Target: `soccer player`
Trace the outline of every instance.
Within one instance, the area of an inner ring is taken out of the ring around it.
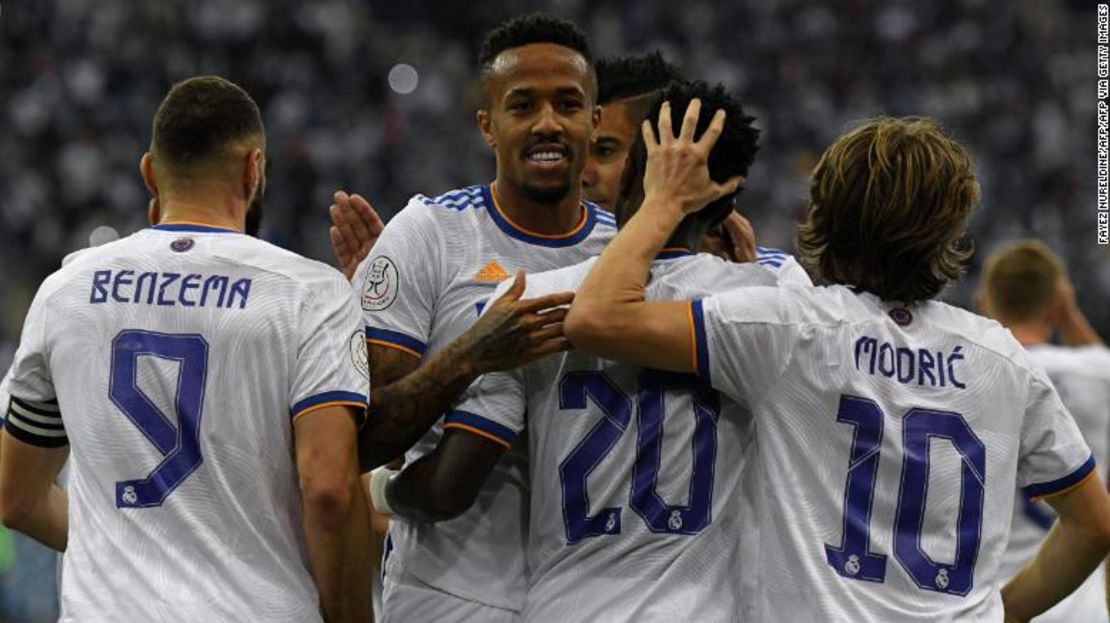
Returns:
[[[744,467],[752,439],[751,415],[735,402],[720,396],[696,376],[653,371],[573,352],[549,357],[512,372],[489,374],[477,381],[454,413],[501,435],[508,443],[527,432],[532,494],[528,549],[531,578],[523,618],[527,620],[608,621],[728,621],[741,619],[737,574],[744,562],[738,558],[740,538],[758,534],[739,519],[745,505]],[[376,470],[372,488],[376,507],[409,518],[438,521],[462,512],[474,502],[465,481],[485,478],[505,450],[471,438],[420,459],[396,476]],[[691,253],[708,229],[732,212],[734,195],[724,196],[704,211],[690,216],[651,265],[650,297],[659,298],[698,296],[722,288],[776,284],[775,273],[758,265],[730,263],[708,253]],[[721,181],[746,172],[755,155],[757,134],[739,103],[720,88],[696,83],[671,85],[661,95],[674,103],[700,97],[706,106],[727,111],[727,122],[708,162],[711,176]],[[574,266],[529,276],[528,295],[577,289],[594,262],[590,260]],[[616,214],[623,223],[639,205],[645,156],[642,140],[631,156]],[[582,581],[598,582],[598,590],[583,589]],[[710,121],[706,116],[699,130],[704,132]]]
[[[370,464],[384,462],[411,446],[428,428],[408,425],[430,414],[435,422],[480,373],[490,371],[473,355],[471,328],[495,287],[520,269],[535,272],[579,262],[600,252],[616,229],[612,215],[581,199],[581,175],[598,111],[591,55],[583,34],[572,24],[549,16],[535,15],[508,20],[486,36],[480,55],[484,107],[478,112],[479,129],[496,156],[496,182],[459,189],[434,198],[417,195],[390,222],[357,272],[375,389],[371,404],[374,422],[368,432]],[[432,525],[396,520],[390,529],[392,551],[385,565],[384,614],[385,621],[514,621],[523,602],[526,578],[523,556],[527,487],[521,452],[507,454],[481,489],[479,507],[449,522]],[[409,463],[456,436],[477,436],[486,444],[502,447],[505,440],[464,418],[447,417],[406,454]],[[562,310],[529,319],[532,324],[550,323],[546,339],[535,342],[535,355],[565,349],[561,334]],[[507,294],[518,297],[525,285],[522,277]],[[500,350],[503,359],[516,355],[506,342]],[[570,298],[549,297],[543,305],[566,303]]]
[[[358,305],[341,273],[242,233],[257,224],[264,183],[264,130],[257,106],[243,90],[222,78],[207,76],[176,83],[157,110],[150,150],[141,160],[142,177],[156,199],[150,212],[157,225],[113,243],[78,252],[42,284],[31,306],[12,369],[0,475],[0,504],[4,523],[66,554],[61,596],[62,621],[369,621],[372,615],[369,602],[368,509],[358,486],[356,431],[363,417],[368,383],[347,352],[360,326]],[[65,492],[53,483],[68,456],[69,481]]]
[[[994,322],[931,299],[960,272],[965,253],[958,245],[979,192],[969,156],[931,120],[879,118],[841,136],[826,151],[813,173],[808,220],[799,228],[799,249],[830,287],[743,288],[703,299],[646,302],[645,283],[650,264],[685,215],[731,190],[709,178],[705,164],[710,140],[693,141],[698,102],[689,107],[677,138],[667,109],[661,115],[658,138],[646,128],[649,157],[643,206],[603,253],[578,292],[563,327],[576,348],[597,356],[678,373],[697,373],[721,393],[749,408],[754,414],[763,504],[759,510],[761,552],[747,563],[760,566],[756,618],[795,621],[926,621],[1027,619],[1046,609],[1076,588],[1100,562],[1110,546],[1110,502],[1095,471],[1091,453],[1049,381],[1010,334]],[[999,594],[999,565],[1007,538],[1015,481],[1031,496],[1047,499],[1061,519],[1036,558]]]
[[[977,299],[981,310],[1007,327],[1028,351],[1031,359],[1047,373],[1084,436],[1098,465],[1105,466],[1110,452],[1110,352],[1090,326],[1076,303],[1074,291],[1061,262],[1044,244],[1034,240],[1019,240],[996,250],[986,261]],[[1051,507],[1042,502],[1032,502],[1019,491],[1015,499],[1010,539],[1001,564],[1001,577],[1011,577],[1033,558],[1055,520]],[[1108,619],[1103,570],[1099,568],[1073,595],[1036,619],[1045,622],[1099,621]],[[1065,344],[1059,346],[1049,343],[1054,332],[1059,332]]]

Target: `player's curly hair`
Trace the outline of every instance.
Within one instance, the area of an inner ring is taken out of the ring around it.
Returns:
[[[644,55],[600,59],[594,64],[598,82],[598,92],[597,103],[603,106],[614,101],[649,95],[664,88],[669,84],[683,79],[680,70],[674,65],[665,61],[659,51]]]
[[[913,117],[899,118],[882,117],[869,120],[838,138],[825,152],[812,174],[807,220],[798,227],[797,247],[803,262],[827,282],[856,286],[886,300],[909,303],[930,299],[962,274],[972,249],[963,240],[968,218],[980,196],[970,156],[934,119]]]
[[[257,104],[241,87],[221,77],[209,75],[190,78],[174,84],[155,113],[150,151],[176,175],[187,176],[216,159],[229,154],[232,144],[247,139],[256,138],[264,143],[264,132],[262,118]]]
[[[670,102],[673,127],[676,131],[681,128],[686,109],[692,99],[697,98],[702,102],[701,112],[695,131],[695,138],[700,138],[708,127],[716,111],[722,108],[726,113],[726,120],[721,134],[709,155],[708,166],[711,179],[717,182],[723,182],[738,175],[746,175],[755,158],[760,131],[752,126],[755,117],[746,114],[739,100],[727,92],[722,84],[711,86],[702,81],[689,82],[673,82],[655,95],[646,116],[658,135],[658,118],[663,102]],[[642,136],[638,132],[636,141],[632,147],[622,180],[622,186],[616,209],[619,222],[625,222],[643,200],[642,180],[646,169],[647,155]],[[705,222],[710,227],[716,226],[733,211],[736,193],[720,198],[689,218]]]
[[[573,23],[549,14],[535,13],[527,15],[514,17],[500,24],[487,34],[481,45],[479,52],[479,64],[484,78],[488,74],[498,56],[507,50],[531,44],[542,43],[549,43],[569,48],[581,54],[590,66],[591,79],[596,81],[593,71],[593,57],[585,34]]]

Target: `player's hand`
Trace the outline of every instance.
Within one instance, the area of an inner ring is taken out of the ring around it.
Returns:
[[[352,279],[358,266],[369,254],[374,244],[384,228],[384,223],[366,199],[357,194],[349,195],[343,191],[337,191],[334,196],[334,203],[328,207],[332,225],[329,232],[333,248],[341,270],[348,280]]]
[[[725,220],[720,231],[712,230],[706,233],[701,242],[700,251],[710,253],[729,261],[740,263],[748,263],[753,262],[758,258],[754,230],[747,218],[733,211]]]
[[[567,312],[566,308],[573,300],[574,292],[556,293],[533,299],[520,299],[525,290],[525,276],[523,271],[518,271],[514,282],[509,290],[489,307],[481,317],[460,339],[464,339],[468,362],[481,373],[513,369],[549,354],[569,350],[570,346],[563,333],[563,321]]]
[[[650,123],[645,120],[642,129],[648,156],[644,181],[645,205],[649,199],[657,199],[657,205],[666,206],[670,209],[680,209],[684,214],[697,211],[716,199],[734,192],[741,186],[744,177],[737,176],[723,183],[713,182],[708,173],[708,156],[723,130],[726,115],[724,110],[717,110],[709,126],[698,140],[693,139],[701,108],[701,101],[695,97],[688,105],[679,135],[675,137],[672,127],[670,102],[664,102],[659,115],[658,126],[660,135],[657,139]]]

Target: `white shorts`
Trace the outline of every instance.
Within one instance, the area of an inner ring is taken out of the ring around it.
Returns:
[[[405,572],[393,557],[385,562],[386,572],[383,579],[382,610],[376,620],[382,623],[519,623],[521,619],[518,612],[467,600],[436,588]]]

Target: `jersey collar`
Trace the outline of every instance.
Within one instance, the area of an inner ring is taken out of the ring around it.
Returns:
[[[495,190],[492,184],[482,187],[482,194],[488,213],[494,222],[504,233],[513,238],[534,245],[550,247],[566,247],[575,245],[584,240],[590,235],[597,220],[594,206],[584,202],[581,207],[583,212],[581,220],[576,227],[569,232],[555,235],[538,233],[526,229],[511,221],[499,206]]]
[[[232,229],[191,222],[165,222],[151,227],[151,229],[163,231],[182,232],[213,233],[243,233],[236,230]]]

